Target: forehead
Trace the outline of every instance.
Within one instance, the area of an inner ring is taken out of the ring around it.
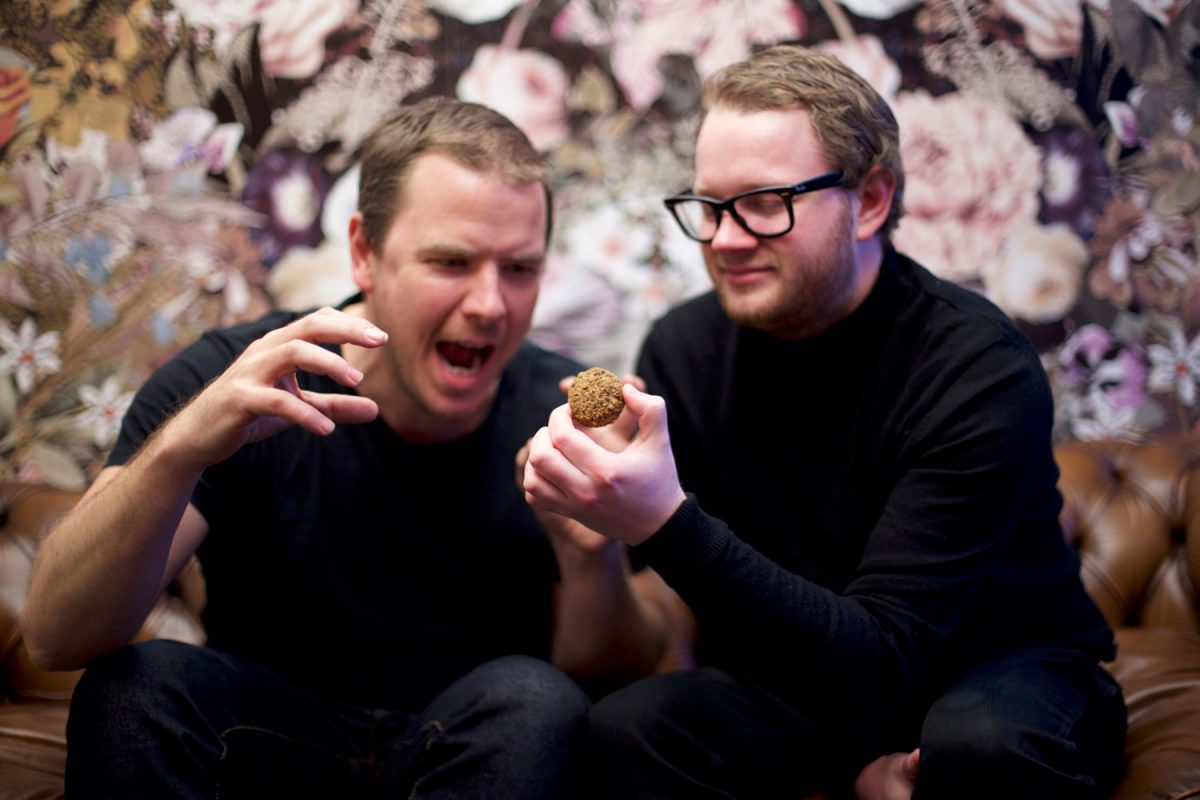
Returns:
[[[495,171],[479,171],[438,153],[425,153],[415,160],[401,188],[388,238],[402,234],[412,243],[428,243],[439,239],[445,245],[537,255],[543,251],[548,212],[544,187],[538,182],[511,184]]]
[[[764,186],[798,182],[829,171],[829,166],[813,130],[809,112],[800,108],[781,110],[741,111],[718,106],[708,113],[697,137],[694,190],[702,193],[724,196]]]

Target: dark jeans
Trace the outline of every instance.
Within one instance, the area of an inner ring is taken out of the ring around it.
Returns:
[[[583,778],[593,797],[605,800],[798,797],[820,790],[847,797],[860,761],[850,770],[846,754],[861,744],[840,737],[796,708],[715,668],[654,675],[605,697],[593,706]],[[1016,798],[1067,800],[1105,798],[1118,778],[1123,762],[1125,708],[1119,687],[1103,669],[1076,653],[1042,649],[1021,651],[978,667],[961,677],[926,710],[919,734],[893,739],[888,751],[922,747],[922,756],[914,800],[1012,800]],[[878,729],[863,737],[878,740]]]
[[[484,664],[451,685],[417,716],[344,704],[289,683],[249,660],[173,641],[152,641],[124,647],[90,664],[74,693],[68,721],[67,798],[225,798],[254,797],[321,798],[570,798],[590,702],[576,684],[550,664],[531,658],[513,655]]]

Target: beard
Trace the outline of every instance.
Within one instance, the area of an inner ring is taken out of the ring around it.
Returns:
[[[787,339],[808,338],[827,330],[850,313],[859,272],[853,236],[850,203],[845,200],[835,225],[810,247],[803,250],[794,247],[782,254],[787,258],[786,264],[775,258],[777,279],[772,285],[745,290],[730,286],[718,277],[719,255],[710,251],[706,254],[718,298],[727,315],[737,324]]]

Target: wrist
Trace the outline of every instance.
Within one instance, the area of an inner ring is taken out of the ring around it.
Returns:
[[[209,466],[197,452],[194,446],[192,437],[182,432],[176,422],[177,418],[172,418],[162,425],[148,438],[135,456],[135,460],[143,463],[157,475],[177,480],[192,481],[198,480],[201,473]]]
[[[625,564],[622,544],[616,540],[604,539],[602,543],[585,547],[551,538],[551,542],[559,568],[560,577],[567,579],[572,577],[587,578],[617,574],[623,571]]]

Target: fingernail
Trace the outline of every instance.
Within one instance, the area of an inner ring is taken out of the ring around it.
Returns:
[[[387,340],[387,333],[376,327],[369,327],[364,332],[366,337],[372,341],[383,342]]]

